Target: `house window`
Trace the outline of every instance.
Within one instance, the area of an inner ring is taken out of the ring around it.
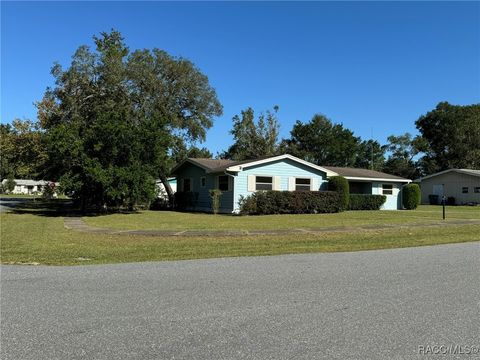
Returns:
[[[480,187],[474,187],[474,193],[480,193]]]
[[[259,190],[272,190],[273,188],[273,177],[257,176],[256,177],[255,189],[258,191]]]
[[[468,193],[468,187],[462,187],[462,193]]]
[[[218,189],[222,191],[228,191],[229,189],[229,181],[228,176],[224,175],[218,177]]]
[[[382,184],[382,194],[385,195],[392,195],[393,193],[393,185],[391,184]]]
[[[202,188],[206,187],[206,179],[205,177],[201,177],[200,180],[200,184]]]
[[[311,187],[311,179],[307,178],[296,178],[295,181],[295,190],[298,191],[310,191]]]
[[[188,192],[191,191],[192,187],[191,188],[192,183],[190,178],[184,178],[183,181],[183,190],[184,192]]]

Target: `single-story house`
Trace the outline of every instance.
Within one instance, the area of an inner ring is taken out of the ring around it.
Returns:
[[[410,180],[379,172],[361,169],[322,167],[290,155],[286,154],[253,160],[237,161],[219,159],[189,158],[180,163],[173,169],[172,174],[177,180],[177,192],[193,192],[198,194],[195,205],[193,210],[204,211],[211,211],[211,200],[209,194],[209,189],[220,189],[223,193],[220,200],[220,212],[227,213],[237,213],[239,209],[239,200],[257,191],[264,190],[292,191],[299,190],[312,191],[327,190],[328,177],[341,175],[347,178],[351,186],[351,193],[374,194],[382,194],[387,196],[387,200],[382,209],[401,209],[401,195],[402,185],[410,182]]]
[[[25,194],[29,195],[38,194],[42,194],[44,187],[50,184],[50,181],[39,180],[21,179],[14,179],[15,185],[14,190],[10,193],[15,194]],[[2,180],[2,186],[5,186],[7,179]],[[59,185],[59,183],[55,183],[55,187]]]
[[[421,188],[421,200],[422,204],[426,204],[430,203],[429,195],[436,195],[437,202],[440,202],[443,196],[450,198],[454,198],[455,204],[480,204],[480,170],[470,169],[451,169],[439,172],[414,180],[419,183]]]

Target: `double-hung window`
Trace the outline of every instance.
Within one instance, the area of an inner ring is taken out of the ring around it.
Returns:
[[[469,191],[468,187],[462,187],[462,193],[468,193]]]
[[[382,184],[382,194],[385,195],[392,195],[393,193],[393,185],[391,184]]]
[[[222,175],[218,177],[218,189],[221,191],[228,191],[229,189],[229,180],[227,175]]]
[[[295,181],[295,190],[298,191],[310,191],[311,187],[311,179],[307,178],[296,178]]]
[[[261,190],[272,190],[273,188],[273,177],[261,176],[256,176],[255,183],[255,189],[256,191]]]

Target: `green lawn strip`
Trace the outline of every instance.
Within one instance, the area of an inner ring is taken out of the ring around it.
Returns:
[[[225,230],[269,230],[278,229],[336,227],[346,227],[368,225],[413,224],[434,223],[442,220],[442,208],[438,206],[420,206],[418,210],[406,211],[351,211],[335,214],[309,214],[287,215],[251,216],[213,215],[200,213],[185,213],[166,211],[146,211],[128,214],[115,214],[91,217],[84,217],[84,221],[90,226],[123,230]],[[451,220],[480,220],[480,207],[447,207],[447,222]]]
[[[276,236],[206,237],[171,237],[163,238],[143,236],[113,235],[83,233],[66,229],[63,225],[63,218],[28,213],[20,214],[11,212],[0,214],[1,234],[1,242],[0,246],[2,263],[36,263],[54,265],[95,264],[146,261],[171,260],[244,256],[367,250],[429,245],[480,240],[480,225],[469,225],[421,228],[408,228],[364,231],[352,233],[336,232],[327,232],[319,234],[301,234]]]

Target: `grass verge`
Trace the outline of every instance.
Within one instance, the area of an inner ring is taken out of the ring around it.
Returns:
[[[223,257],[347,251],[382,249],[452,243],[480,240],[480,225],[468,225],[441,227],[388,229],[361,231],[353,233],[337,232],[327,232],[319,234],[305,234],[278,236],[224,237],[172,237],[164,238],[140,236],[93,234],[64,229],[63,217],[59,216],[57,211],[32,211],[9,212],[0,214],[1,234],[1,263],[33,263],[57,265],[96,264],[147,261],[190,259]]]

